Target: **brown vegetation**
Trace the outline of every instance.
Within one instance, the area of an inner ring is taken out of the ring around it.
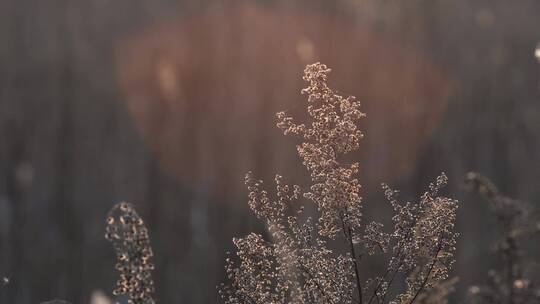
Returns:
[[[280,175],[275,178],[275,195],[271,195],[260,180],[255,180],[250,173],[246,176],[250,209],[266,224],[270,238],[253,233],[245,237],[234,239],[238,256],[227,259],[226,267],[228,282],[221,286],[220,293],[226,304],[249,303],[414,303],[418,300],[428,301],[427,297],[448,294],[449,285],[444,282],[453,263],[457,235],[454,231],[457,201],[439,195],[439,190],[447,184],[447,177],[442,173],[416,203],[400,203],[396,197],[397,192],[384,184],[385,195],[395,211],[393,218],[394,226],[393,232],[386,232],[381,223],[367,221],[362,213],[363,206],[359,182],[356,177],[360,167],[358,163],[343,163],[343,155],[358,149],[362,134],[358,127],[358,121],[365,116],[360,109],[360,102],[353,97],[342,97],[327,86],[329,70],[324,64],[316,63],[306,67],[304,77],[309,86],[301,92],[308,96],[308,122],[298,123],[284,112],[277,113],[278,126],[286,134],[295,134],[303,140],[297,147],[298,153],[311,178],[311,184],[304,189],[298,185],[288,185]],[[375,278],[365,278],[358,264],[368,262],[368,257],[379,251],[388,255],[387,267]],[[313,202],[317,211],[316,220],[305,214],[303,201]],[[396,277],[405,281],[405,291],[395,292]],[[340,239],[344,244],[342,251],[331,244]],[[444,291],[428,294],[435,286]]]

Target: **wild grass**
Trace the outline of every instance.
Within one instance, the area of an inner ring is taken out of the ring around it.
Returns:
[[[226,265],[228,280],[218,288],[222,298],[226,304],[249,303],[402,303],[429,302],[433,296],[442,304],[441,294],[447,294],[453,281],[445,282],[453,264],[457,234],[454,227],[458,202],[438,193],[447,183],[447,177],[442,173],[416,203],[400,201],[395,190],[383,184],[385,196],[394,210],[393,225],[390,230],[377,222],[369,221],[363,213],[361,189],[357,176],[360,167],[358,163],[347,164],[341,160],[345,154],[359,149],[362,133],[358,128],[358,121],[364,118],[359,102],[353,96],[343,97],[327,86],[330,69],[321,62],[306,66],[303,79],[309,84],[302,92],[307,98],[308,122],[297,122],[284,112],[277,113],[278,126],[284,133],[297,136],[300,140],[297,151],[312,181],[305,186],[287,184],[282,176],[275,175],[274,194],[250,173],[246,177],[249,193],[249,205],[254,214],[266,225],[270,238],[254,233],[233,240],[237,248],[236,257],[227,258]],[[388,254],[387,265],[376,277],[364,278],[360,263],[368,263],[373,254]],[[317,212],[314,218],[304,212],[304,203],[315,204]],[[398,292],[393,291],[399,280],[404,280],[405,289]],[[337,240],[344,246],[331,246]]]
[[[393,211],[391,228],[372,220],[363,212],[364,206],[358,175],[361,167],[358,163],[348,163],[343,160],[345,155],[360,148],[363,135],[357,123],[365,117],[356,98],[340,96],[327,85],[330,68],[320,63],[306,66],[303,79],[309,84],[302,92],[307,98],[307,121],[299,122],[284,112],[277,113],[277,126],[286,135],[299,137],[297,152],[310,177],[308,185],[288,184],[283,176],[276,175],[271,189],[249,172],[245,178],[249,208],[268,230],[266,235],[254,233],[232,239],[237,251],[224,261],[227,281],[218,286],[218,293],[225,304],[331,303],[380,304],[447,303],[457,281],[456,277],[448,278],[455,260],[456,240],[455,224],[458,201],[440,194],[449,181],[443,172],[415,202],[400,201],[398,191],[383,183],[382,190]],[[465,176],[465,183],[488,201],[502,234],[493,251],[500,263],[490,270],[485,284],[470,287],[465,302],[474,304],[501,303],[513,304],[540,303],[540,279],[538,263],[527,244],[540,236],[540,223],[530,204],[503,196],[490,180],[476,172]],[[111,242],[117,258],[116,269],[120,275],[112,294],[127,298],[128,304],[148,304],[156,302],[154,295],[152,251],[147,227],[130,203],[120,203],[113,207],[107,217],[105,238]],[[375,254],[386,259],[386,265],[375,277],[365,277],[362,265],[369,264]],[[6,277],[0,285],[3,290],[10,284]],[[59,299],[47,303],[67,303]]]

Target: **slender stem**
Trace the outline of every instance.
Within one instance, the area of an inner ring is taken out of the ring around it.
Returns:
[[[351,251],[351,255],[353,256],[353,261],[355,268],[355,274],[357,282],[358,290],[359,303],[362,304],[362,298],[363,298],[361,282],[360,283],[359,268],[357,258],[357,257],[351,235],[353,233],[352,232],[349,226],[348,230],[349,232],[349,243]]]
[[[325,299],[327,298],[327,297],[324,291],[324,288],[322,288],[317,280],[305,266],[301,265],[301,267],[300,267],[305,274],[314,282],[317,288]]]
[[[368,304],[372,304],[371,303],[375,297],[379,288],[380,288],[382,280],[384,280],[390,271],[390,268],[388,268],[381,278],[382,278],[378,283],[371,296],[368,302]]]
[[[400,247],[396,256],[399,260],[399,261],[396,267],[392,269],[391,264],[384,274],[381,281],[379,281],[371,296],[369,302],[368,300],[368,304],[371,304],[373,300],[377,294],[377,292],[381,286],[382,282],[382,280],[385,280],[388,274],[392,271],[393,271],[392,277],[391,278],[387,286],[387,290],[389,288],[397,274],[398,271],[402,264],[404,259],[403,252],[403,247]],[[410,230],[406,235],[405,239],[408,239],[410,234]],[[383,302],[386,295],[386,292],[383,298]]]
[[[347,227],[343,219],[343,215],[341,213],[340,218],[342,225],[343,231],[347,240],[348,240],[351,255],[352,255],[355,273],[355,276],[357,285],[359,301],[358,300],[359,304],[363,304],[363,298],[361,282],[360,283],[359,268],[358,261],[354,245],[352,238],[352,230],[349,225]]]
[[[430,275],[437,261],[437,258],[439,253],[442,248],[442,242],[441,242],[438,247],[437,251],[434,256],[432,264],[431,264],[427,274],[426,275],[422,283],[422,284],[411,301],[410,300],[409,304],[412,304],[416,299],[420,293],[424,288],[428,281]]]
[[[399,262],[397,266],[394,270],[392,277],[387,286],[387,288],[387,292],[404,260],[404,256],[402,256],[404,249],[402,245],[398,250],[398,253],[396,254],[396,258],[399,258]],[[392,271],[391,264],[384,274],[374,290],[373,293],[368,302],[368,304],[371,304],[373,300],[377,294],[377,292],[381,286],[383,280],[385,280],[387,275]],[[411,236],[412,230],[417,223],[417,219],[413,219],[413,220],[408,227],[408,230],[404,238],[405,242],[409,241],[409,237]],[[422,205],[420,205],[420,209],[417,214],[421,214],[423,210]],[[386,292],[383,297],[383,301],[386,296]]]
[[[388,280],[387,288],[389,288],[393,282],[397,274],[399,269],[403,263],[404,259],[404,257],[403,255],[400,259],[400,261],[393,274],[389,281]],[[382,298],[382,301],[380,302],[384,303],[384,301],[387,295],[387,292],[385,292]]]

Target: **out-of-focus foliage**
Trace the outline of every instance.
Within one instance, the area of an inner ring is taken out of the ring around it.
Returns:
[[[470,187],[485,198],[489,202],[492,213],[497,219],[498,224],[494,229],[500,232],[500,236],[494,247],[494,253],[497,257],[498,264],[488,271],[488,277],[485,285],[469,287],[469,297],[472,303],[484,304],[493,303],[510,303],[517,304],[536,303],[540,302],[540,267],[537,248],[531,248],[530,243],[537,243],[540,239],[540,219],[537,213],[529,203],[513,199],[502,195],[491,181],[478,173],[471,172],[466,175],[465,180]]]

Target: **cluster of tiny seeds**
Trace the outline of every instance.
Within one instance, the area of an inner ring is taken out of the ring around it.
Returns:
[[[249,205],[258,218],[265,221],[273,241],[265,241],[261,235],[251,234],[243,238],[235,238],[233,241],[237,248],[238,263],[228,257],[225,267],[229,283],[220,285],[219,292],[226,303],[295,303],[299,304],[312,303],[352,303],[351,293],[353,289],[351,277],[351,258],[347,255],[336,255],[326,247],[326,243],[317,234],[309,217],[304,221],[299,221],[303,208],[293,213],[290,207],[303,196],[300,187],[296,185],[286,185],[280,175],[275,177],[276,193],[275,199],[270,198],[267,191],[263,189],[263,181],[255,180],[250,173],[245,176],[249,191]]]
[[[396,298],[396,303],[411,303],[422,291],[429,290],[448,277],[448,273],[454,262],[455,245],[458,234],[454,232],[454,226],[458,202],[445,197],[437,196],[439,190],[447,184],[447,178],[443,173],[437,180],[435,184],[430,185],[430,191],[425,193],[418,204],[399,209],[403,213],[396,218],[408,218],[412,213],[412,220],[396,224],[397,228],[395,234],[398,238],[394,252],[400,252],[400,270],[405,273],[413,271],[407,278],[408,289]],[[408,226],[408,229],[401,229]]]
[[[116,287],[113,293],[116,295],[126,294],[129,298],[128,303],[133,304],[147,304],[154,303],[152,296],[154,289],[153,281],[150,274],[155,267],[151,261],[153,254],[149,238],[148,231],[143,221],[136,212],[132,205],[123,202],[114,206],[109,213],[107,220],[106,232],[105,236],[107,240],[111,242],[116,252],[117,259],[117,263],[115,267],[120,273],[120,277],[116,284]]]
[[[319,63],[306,66],[303,79],[309,84],[307,88],[303,89],[302,93],[308,95],[308,113],[312,120],[309,126],[294,123],[293,118],[288,116],[283,112],[277,113],[278,127],[283,130],[284,134],[295,134],[303,137],[305,141],[297,147],[298,152],[309,172],[314,183],[309,192],[304,195],[316,203],[321,214],[319,221],[321,234],[333,238],[343,229],[344,223],[353,235],[359,233],[361,221],[361,207],[360,186],[359,181],[353,177],[358,171],[358,164],[347,165],[339,164],[338,156],[358,149],[360,139],[364,136],[357,126],[358,121],[366,115],[360,111],[360,102],[352,96],[346,98],[335,93],[327,84],[328,75],[331,71],[326,65]]]
[[[220,286],[220,294],[227,304],[251,303],[292,303],[296,304],[317,303],[413,303],[417,298],[427,299],[429,289],[441,299],[452,289],[443,283],[453,262],[453,255],[456,235],[453,231],[457,202],[437,195],[439,189],[446,185],[447,179],[443,173],[417,204],[397,202],[396,192],[385,185],[385,194],[395,210],[393,234],[385,233],[382,224],[373,222],[363,227],[361,207],[360,184],[355,177],[359,168],[357,163],[346,165],[340,163],[338,158],[342,155],[357,149],[362,135],[356,124],[364,115],[360,110],[360,103],[353,97],[345,98],[334,93],[327,85],[329,70],[324,64],[317,63],[306,67],[304,79],[310,85],[301,92],[308,95],[309,124],[299,124],[283,112],[277,113],[278,127],[286,134],[296,134],[304,139],[296,148],[313,181],[306,193],[298,185],[286,185],[278,174],[275,179],[275,196],[268,193],[262,181],[254,179],[250,172],[246,176],[250,208],[266,225],[271,238],[268,242],[262,235],[255,234],[233,239],[237,249],[237,258],[228,258],[225,267],[229,282]],[[363,253],[374,254],[378,249],[386,253],[390,247],[392,256],[385,274],[368,280],[362,288],[358,263]],[[302,220],[303,207],[296,212],[291,209],[303,197],[315,203],[319,211],[317,224],[312,223],[310,216]],[[386,298],[394,279],[398,273],[406,277],[407,290],[392,300]],[[341,254],[327,246],[328,239],[334,239],[339,235],[343,235],[348,247],[347,254]]]
[[[364,245],[369,255],[375,254],[377,248],[383,252],[386,252],[388,248],[390,240],[390,236],[382,230],[384,227],[382,223],[372,222],[366,226],[364,239],[365,241]]]
[[[377,245],[384,248],[386,239],[393,243],[392,255],[384,275],[367,281],[365,285],[368,295],[369,302],[380,303],[385,303],[386,295],[397,274],[401,273],[406,275],[406,290],[393,299],[390,303],[412,303],[420,297],[426,297],[425,293],[434,287],[443,288],[443,281],[448,277],[448,273],[454,262],[455,245],[458,234],[453,232],[458,202],[438,195],[439,190],[447,184],[447,177],[443,173],[437,178],[436,182],[430,185],[429,190],[420,199],[418,203],[407,202],[402,204],[397,198],[398,192],[383,183],[383,189],[386,197],[395,211],[393,219],[394,225],[394,232],[388,235],[383,232],[380,224],[373,223],[366,228],[367,244]],[[369,252],[370,247],[366,246]]]

